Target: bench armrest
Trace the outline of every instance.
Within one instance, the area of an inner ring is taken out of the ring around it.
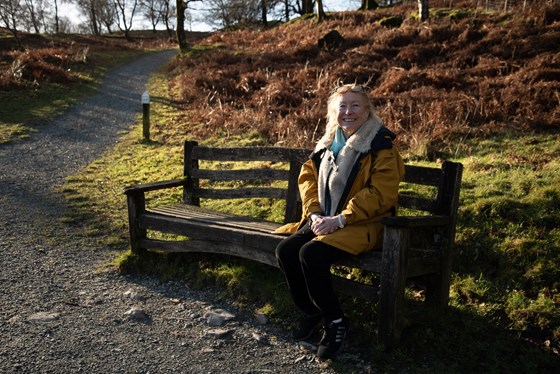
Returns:
[[[444,216],[439,216],[395,216],[387,217],[383,218],[381,222],[385,225],[391,227],[400,227],[404,228],[421,227],[445,226],[450,223],[450,217]]]
[[[124,188],[123,193],[127,195],[131,195],[136,193],[140,193],[158,190],[176,187],[184,186],[186,183],[186,179],[184,178],[177,179],[139,184],[134,185]]]

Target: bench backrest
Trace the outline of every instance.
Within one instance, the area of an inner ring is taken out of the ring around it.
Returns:
[[[455,216],[459,205],[459,196],[462,174],[462,164],[448,161],[444,161],[441,168],[439,168],[405,165],[405,176],[399,192],[399,207],[417,211],[423,211],[434,215]],[[418,185],[430,187],[434,189],[434,194],[421,194],[406,192],[415,188],[405,189],[406,185]]]
[[[306,149],[267,147],[215,148],[197,145],[197,142],[187,141],[185,145],[184,164],[184,172],[187,182],[183,198],[186,204],[200,205],[200,198],[219,199],[248,198],[273,198],[286,200],[285,222],[299,221],[301,213],[301,202],[299,197],[297,181],[301,166],[308,158],[311,151]],[[446,161],[440,168],[405,165],[405,177],[399,195],[399,207],[414,211],[420,214],[443,215],[454,219],[459,205],[459,193],[462,171],[462,164]],[[288,169],[272,169],[269,164],[264,164],[260,167],[235,170],[225,168],[221,169],[203,169],[199,161],[247,162],[258,161],[288,164]],[[287,188],[267,186],[224,188],[206,188],[199,180],[218,181],[287,181]],[[419,194],[413,185],[427,186],[434,193]]]
[[[291,222],[298,221],[301,215],[301,203],[299,196],[297,181],[301,167],[310,154],[310,150],[273,147],[212,148],[199,145],[195,142],[188,140],[185,144],[184,172],[187,182],[183,198],[185,204],[200,205],[200,198],[219,199],[250,198],[265,198],[284,199],[286,203],[284,222]],[[200,161],[244,162],[259,161],[263,163],[254,167],[241,169],[205,169],[201,167]],[[244,187],[244,182],[233,188],[219,188],[205,187],[199,180],[218,181],[246,181],[252,187]],[[263,186],[255,186],[254,181],[287,181],[287,187]],[[270,168],[270,163],[288,165],[287,169]]]

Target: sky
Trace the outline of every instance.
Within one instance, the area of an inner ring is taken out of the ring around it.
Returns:
[[[360,5],[360,0],[323,0],[325,11],[333,11],[356,10]],[[212,31],[212,27],[200,20],[196,20],[196,18],[202,18],[199,9],[204,9],[204,2],[200,3],[196,2],[191,4],[193,8],[193,22],[189,25],[184,25],[187,30],[190,26],[190,31]],[[63,3],[59,5],[60,7],[60,15],[67,17],[75,23],[83,22],[86,19],[80,15],[73,4]],[[141,25],[137,26],[135,22],[133,29],[146,28],[150,28],[150,25],[145,26]]]

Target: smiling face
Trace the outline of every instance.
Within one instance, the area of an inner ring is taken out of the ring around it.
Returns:
[[[349,91],[344,93],[339,96],[337,119],[338,125],[340,126],[347,137],[351,135],[358,130],[369,117],[369,109],[363,96],[356,92]]]

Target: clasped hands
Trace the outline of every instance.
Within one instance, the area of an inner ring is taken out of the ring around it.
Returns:
[[[310,217],[311,223],[310,227],[312,231],[315,235],[326,235],[334,232],[341,228],[341,219],[343,223],[344,222],[342,217],[336,216],[324,216],[317,214],[312,214]]]

